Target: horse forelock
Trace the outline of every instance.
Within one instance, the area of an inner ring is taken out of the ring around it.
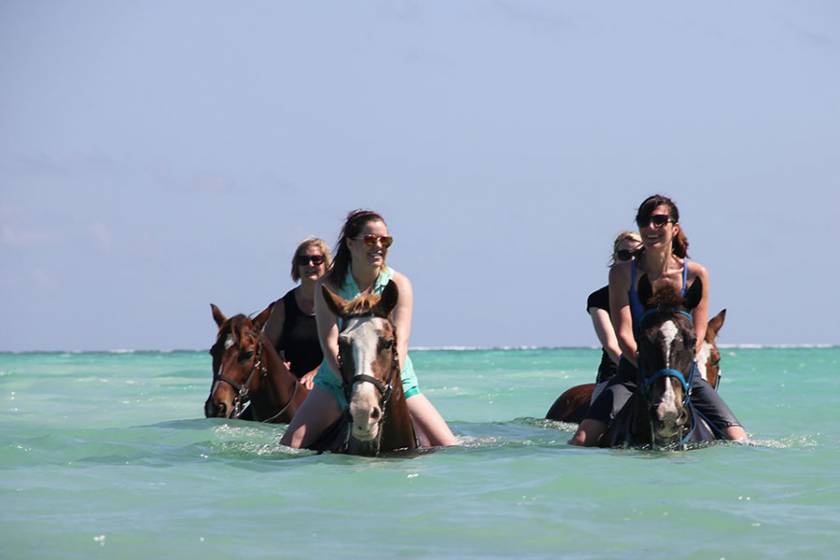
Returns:
[[[380,295],[372,294],[368,294],[359,296],[350,301],[348,301],[342,310],[341,315],[345,318],[359,317],[360,316],[368,315],[375,312],[381,299]]]
[[[656,289],[656,290],[650,298],[647,303],[652,306],[656,307],[660,311],[669,311],[682,308],[684,304],[684,298],[674,286],[670,285],[665,285]]]

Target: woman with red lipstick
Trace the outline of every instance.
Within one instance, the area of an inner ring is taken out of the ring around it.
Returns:
[[[370,210],[356,210],[348,215],[338,240],[336,257],[330,270],[318,283],[315,292],[315,310],[319,337],[324,354],[324,359],[315,378],[315,386],[293,419],[281,440],[281,444],[296,448],[307,447],[316,442],[323,432],[337,421],[347,406],[338,364],[338,340],[339,330],[336,317],[327,306],[320,289],[322,283],[343,298],[349,300],[361,294],[380,294],[391,280],[398,286],[399,298],[391,316],[397,335],[397,351],[402,368],[401,375],[406,402],[421,446],[453,445],[456,440],[443,418],[420,390],[408,351],[413,307],[413,293],[411,283],[407,277],[387,266],[386,257],[393,240],[382,216]]]
[[[610,315],[622,354],[617,374],[591,406],[588,414],[569,443],[574,445],[595,446],[606,429],[609,421],[618,413],[634,391],[637,365],[637,330],[648,301],[657,288],[671,286],[677,289],[684,299],[684,306],[692,313],[698,348],[703,344],[708,321],[708,303],[709,277],[704,266],[687,258],[688,241],[679,223],[679,211],[673,200],[661,195],[654,195],[647,198],[639,207],[636,218],[644,249],[634,260],[616,263],[610,270],[609,283]],[[722,436],[732,440],[747,440],[747,434],[734,415],[713,388],[699,376],[695,376],[692,385],[692,401],[696,409],[708,419]]]
[[[317,334],[315,314],[315,285],[331,266],[331,256],[329,248],[324,240],[312,237],[301,241],[292,258],[291,269],[292,280],[301,282],[273,304],[271,313],[264,328],[265,333],[289,369],[308,389],[312,390],[314,377],[323,357]]]

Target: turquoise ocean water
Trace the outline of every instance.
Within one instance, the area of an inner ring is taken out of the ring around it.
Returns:
[[[429,350],[412,352],[423,389],[463,440],[463,445],[410,458],[369,459],[293,451],[276,443],[285,426],[203,419],[202,407],[210,386],[210,361],[206,352],[67,353],[0,354],[0,558],[310,558],[314,557],[613,558],[834,558],[840,549],[840,348],[728,348],[723,351],[724,378],[719,390],[754,437],[751,445],[722,444],[685,452],[666,452],[578,449],[565,445],[573,427],[541,420],[554,398],[567,387],[593,379],[600,352],[591,349]]]

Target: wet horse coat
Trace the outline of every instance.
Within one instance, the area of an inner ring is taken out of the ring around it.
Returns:
[[[210,393],[205,404],[205,417],[239,418],[274,423],[289,423],[309,392],[287,368],[263,333],[262,328],[271,311],[271,305],[252,320],[244,315],[239,314],[227,319],[215,305],[211,304],[213,317],[219,329],[216,341],[210,351],[213,361],[213,380]],[[249,409],[243,408],[250,402]]]
[[[647,312],[641,321],[636,388],[631,398],[612,422],[598,444],[602,447],[616,447],[621,446],[684,447],[688,444],[718,439],[709,424],[692,406],[690,389],[694,376],[699,376],[695,358],[696,336],[691,316],[681,308],[682,298],[672,290],[663,290],[654,295],[655,308]]]
[[[545,419],[573,423],[580,423],[585,417],[591,403],[596,384],[589,383],[575,386],[567,390],[558,397],[552,405],[546,415]],[[716,345],[716,339],[726,317],[726,308],[709,321],[701,351],[697,354],[698,374],[715,388],[720,384],[720,354]]]
[[[323,294],[327,305],[341,321],[339,336],[339,357],[341,373],[348,399],[348,410],[336,424],[310,448],[316,450],[368,455],[376,455],[382,452],[417,449],[417,441],[404,394],[397,351],[396,332],[389,316],[397,302],[398,290],[395,283],[389,282],[381,296],[373,295],[360,296],[350,301],[345,300],[323,286]]]

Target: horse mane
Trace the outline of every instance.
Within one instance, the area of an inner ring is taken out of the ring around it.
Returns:
[[[666,285],[657,289],[648,301],[648,304],[656,308],[660,311],[670,310],[683,307],[684,301],[684,297],[680,295],[679,291],[674,287],[670,285]]]
[[[381,296],[374,294],[368,294],[359,296],[350,301],[347,302],[342,314],[347,318],[361,316],[371,314],[379,303],[381,299]]]

